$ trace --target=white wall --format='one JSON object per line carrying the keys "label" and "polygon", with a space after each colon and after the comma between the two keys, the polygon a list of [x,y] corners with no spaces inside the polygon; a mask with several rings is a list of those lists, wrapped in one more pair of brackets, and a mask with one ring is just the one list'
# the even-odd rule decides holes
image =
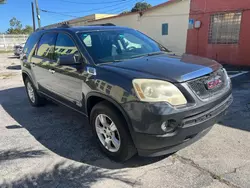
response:
{"label": "white wall", "polygon": [[13,50],[14,45],[18,45],[22,43],[25,43],[28,37],[28,35],[24,35],[20,34],[17,35],[13,34],[3,34],[1,35],[0,33],[0,51],[5,50],[5,51],[12,50]]}
{"label": "white wall", "polygon": [[[190,0],[183,0],[181,1],[177,1],[165,6],[153,9],[154,10],[147,11],[141,16],[138,14],[132,14],[119,17],[110,18],[101,20],[96,20],[90,24],[112,23],[116,25],[130,27],[138,30],[146,34],[163,45],[167,48],[174,52],[183,53],[185,52],[187,35],[188,24],[190,5]],[[162,23],[168,23],[168,35],[162,35]]]}

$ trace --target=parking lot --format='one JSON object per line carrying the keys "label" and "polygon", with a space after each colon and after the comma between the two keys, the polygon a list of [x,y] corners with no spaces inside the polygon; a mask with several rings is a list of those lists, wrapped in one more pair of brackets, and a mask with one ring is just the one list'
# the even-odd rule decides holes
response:
{"label": "parking lot", "polygon": [[92,137],[90,127],[87,120],[81,115],[69,109],[52,103],[40,108],[33,108],[29,104],[21,77],[20,63],[18,59],[9,54],[0,54],[0,179],[0,187],[116,187],[174,187],[208,187],[213,188],[240,187],[250,188],[250,182],[250,74],[246,72],[231,72],[233,76],[233,89],[234,101],[224,119],[213,127],[211,131],[202,139],[194,144],[170,156],[151,158],[135,157],[123,164],[111,161],[100,152]]}

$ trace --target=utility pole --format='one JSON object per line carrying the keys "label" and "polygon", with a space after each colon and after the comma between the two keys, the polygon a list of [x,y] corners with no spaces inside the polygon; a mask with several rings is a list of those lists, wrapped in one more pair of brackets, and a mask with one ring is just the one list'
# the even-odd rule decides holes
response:
{"label": "utility pole", "polygon": [[33,31],[37,30],[36,29],[35,19],[34,10],[34,5],[32,1],[31,3],[32,11],[32,15],[33,27]]}
{"label": "utility pole", "polygon": [[36,8],[37,17],[38,21],[38,27],[40,28],[41,27],[41,23],[40,18],[41,20],[40,16],[40,12],[38,4],[38,2],[39,1],[35,0]]}

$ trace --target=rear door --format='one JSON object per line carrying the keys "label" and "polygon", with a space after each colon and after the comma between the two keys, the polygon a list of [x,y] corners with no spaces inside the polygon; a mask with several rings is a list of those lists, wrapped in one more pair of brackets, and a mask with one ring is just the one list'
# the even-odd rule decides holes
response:
{"label": "rear door", "polygon": [[54,53],[55,51],[55,45],[57,34],[58,33],[53,32],[50,32],[43,34],[38,43],[37,46],[35,53],[31,60],[31,67],[32,69],[38,85],[39,90],[45,93],[55,92],[54,91],[54,70],[53,70],[56,64]]}

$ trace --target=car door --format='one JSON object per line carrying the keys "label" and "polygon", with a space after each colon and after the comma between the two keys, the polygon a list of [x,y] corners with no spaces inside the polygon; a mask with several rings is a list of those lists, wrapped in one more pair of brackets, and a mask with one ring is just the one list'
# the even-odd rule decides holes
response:
{"label": "car door", "polygon": [[54,81],[53,70],[56,63],[54,56],[55,47],[55,43],[57,35],[57,33],[51,32],[47,32],[49,33],[44,33],[41,37],[37,45],[37,47],[34,55],[32,56],[31,61],[31,67],[40,91],[48,94],[52,92],[54,92]]}
{"label": "car door", "polygon": [[[54,68],[55,84],[54,88],[56,93],[65,100],[64,103],[66,103],[70,102],[71,104],[69,105],[75,105],[79,107],[82,107],[82,101],[83,97],[82,93],[82,89],[86,87],[89,88],[85,82],[86,81],[86,77],[84,73],[84,68],[85,64],[83,63],[83,59],[84,59],[80,54],[76,45],[72,38],[67,34],[62,32],[58,34],[56,42],[55,51],[55,56],[57,60],[58,64]],[[79,62],[76,65],[76,63],[72,61],[72,64],[64,65],[60,65],[59,62],[59,57],[62,56],[66,56],[69,55],[78,55],[78,58],[77,58]]]}

